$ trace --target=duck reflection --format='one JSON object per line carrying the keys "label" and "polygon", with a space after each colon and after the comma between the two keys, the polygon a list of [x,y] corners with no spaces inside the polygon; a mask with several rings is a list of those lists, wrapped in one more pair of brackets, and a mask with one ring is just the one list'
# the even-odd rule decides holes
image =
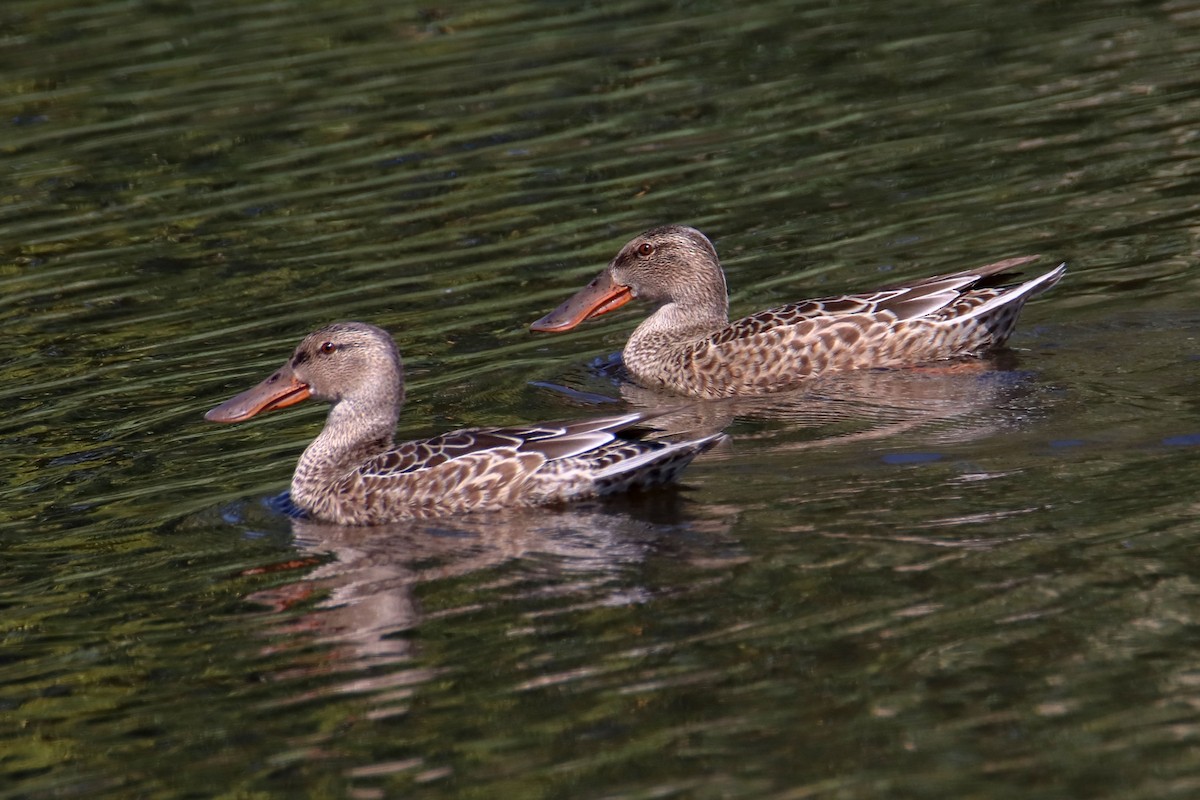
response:
{"label": "duck reflection", "polygon": [[[764,396],[732,398],[686,404],[654,421],[667,435],[705,435],[728,429],[736,420],[747,422],[734,431],[735,448],[741,449],[748,441],[757,441],[773,451],[872,442],[919,432],[923,443],[935,445],[974,440],[997,434],[1029,414],[1020,401],[1038,388],[1032,373],[1015,369],[1017,355],[1008,350],[984,359],[953,361],[932,366],[895,370],[863,370],[817,378],[796,390]],[[590,377],[574,387],[542,382],[536,386],[558,393],[575,406],[627,405],[633,408],[661,408],[680,399],[627,381],[617,356],[606,362],[593,363]],[[777,437],[775,425],[763,430],[763,423],[783,423],[792,434],[804,434],[800,443],[794,435]]]}
{"label": "duck reflection", "polygon": [[[275,631],[290,635],[306,630],[308,644],[320,644],[327,652],[319,671],[345,671],[356,676],[335,690],[382,693],[431,679],[433,671],[420,668],[399,673],[371,668],[414,660],[416,646],[405,634],[420,626],[423,614],[417,595],[422,585],[491,570],[500,572],[488,583],[510,579],[562,596],[574,596],[589,604],[621,604],[644,601],[652,591],[627,579],[628,568],[643,561],[648,553],[672,546],[664,543],[682,529],[710,534],[728,530],[730,519],[697,517],[679,488],[664,488],[580,506],[558,509],[512,509],[431,520],[416,520],[371,527],[343,526],[302,518],[291,519],[292,533],[301,555],[278,566],[283,569],[301,567],[305,572],[297,581],[249,595],[248,601],[280,611],[316,596],[323,598],[299,618],[288,614]],[[476,605],[437,611],[440,618],[475,611]],[[499,568],[521,559],[518,579]],[[286,495],[275,502],[286,504]]]}

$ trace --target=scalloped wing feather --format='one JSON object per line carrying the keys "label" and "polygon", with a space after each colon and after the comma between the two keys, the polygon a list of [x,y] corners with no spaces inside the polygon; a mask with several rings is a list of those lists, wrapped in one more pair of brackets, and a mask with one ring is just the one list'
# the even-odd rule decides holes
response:
{"label": "scalloped wing feather", "polygon": [[1056,284],[1065,272],[1065,265],[1023,283],[993,286],[1013,277],[1012,269],[1038,257],[1031,256],[1005,260],[982,268],[931,278],[909,287],[898,287],[869,293],[799,302],[751,315],[706,338],[686,346],[678,360],[661,361],[652,379],[676,390],[707,397],[775,391],[822,372],[864,368],[904,366],[971,354],[1002,345],[1011,333],[1025,301]]}
{"label": "scalloped wing feather", "polygon": [[[619,430],[658,414],[639,413],[557,426],[549,425],[534,428],[456,431],[424,441],[404,443],[337,480],[316,498],[311,511],[315,516],[347,524],[374,524],[406,517],[422,517],[508,506],[560,502],[671,481],[695,456],[713,446],[723,435],[671,442],[650,442],[619,438],[610,430]],[[530,433],[535,440],[520,440],[516,432]],[[566,454],[548,459],[546,451],[559,451]]]}

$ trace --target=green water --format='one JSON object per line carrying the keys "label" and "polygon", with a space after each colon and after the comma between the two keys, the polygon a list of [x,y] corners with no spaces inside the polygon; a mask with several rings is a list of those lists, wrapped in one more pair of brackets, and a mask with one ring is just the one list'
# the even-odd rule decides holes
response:
{"label": "green water", "polygon": [[[681,3],[63,2],[8,0],[0,13],[0,399],[0,797],[937,798],[1194,797],[1200,772],[1200,559],[1197,554],[1200,343],[1200,2]],[[518,512],[358,531],[293,522],[272,505],[324,411],[303,405],[236,428],[204,424],[202,411],[267,375],[307,331],[335,319],[363,319],[394,331],[410,371],[403,437],[461,426],[596,414],[645,399],[594,365],[622,346],[641,312],[632,307],[562,336],[532,336],[525,327],[590,279],[631,235],[665,221],[692,224],[712,236],[726,264],[734,313],[1036,253],[1071,270],[1060,285],[1027,308],[1008,355],[987,372],[860,375],[764,403],[705,406],[684,423],[726,426],[732,441],[693,464],[681,489],[571,510]]]}

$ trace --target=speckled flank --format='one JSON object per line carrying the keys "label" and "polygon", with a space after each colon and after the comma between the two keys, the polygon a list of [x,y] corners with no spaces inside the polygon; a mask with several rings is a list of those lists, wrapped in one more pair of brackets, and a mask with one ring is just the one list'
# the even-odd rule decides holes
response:
{"label": "speckled flank", "polygon": [[[643,385],[701,398],[762,394],[785,389],[823,373],[857,369],[912,366],[948,358],[977,355],[1004,345],[1026,300],[1056,284],[1065,272],[1065,264],[1026,282],[1004,285],[1012,270],[1036,260],[1036,256],[1014,258],[975,269],[867,293],[804,301],[764,311],[729,323],[724,275],[712,244],[698,231],[678,225],[653,229],[628,242],[607,268],[607,281],[656,306],[652,314],[633,332],[622,354],[630,375]],[[552,314],[570,317],[571,298]]]}
{"label": "speckled flank", "polygon": [[293,474],[291,500],[316,518],[346,525],[372,525],[408,518],[437,516],[503,507],[559,503],[672,481],[691,460],[723,438],[719,435],[674,441],[644,441],[631,430],[656,416],[647,412],[572,422],[519,427],[458,430],[425,440],[394,443],[393,435],[403,398],[403,371],[399,353],[387,332],[364,323],[338,323],[313,333],[303,341],[287,364],[269,379],[208,412],[209,420],[233,422],[270,409],[283,392],[301,387],[332,405],[325,427],[304,452]]}

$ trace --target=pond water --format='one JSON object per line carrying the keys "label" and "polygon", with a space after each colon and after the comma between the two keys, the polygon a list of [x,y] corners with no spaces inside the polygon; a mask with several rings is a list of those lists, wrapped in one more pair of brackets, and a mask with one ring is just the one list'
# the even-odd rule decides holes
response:
{"label": "pond water", "polygon": [[[0,517],[0,797],[502,797],[543,798],[1194,797],[1200,790],[1200,339],[1200,2],[767,2],[455,3],[8,0],[0,12],[0,323],[3,327]],[[290,520],[276,501],[325,410],[306,405],[237,427],[206,425],[202,412],[273,370],[306,332],[334,319],[363,319],[395,332],[410,370],[402,437],[459,426],[602,414],[645,398],[601,369],[642,312],[614,313],[565,336],[530,335],[526,326],[583,284],[636,232],[667,221],[694,225],[712,236],[726,263],[734,314],[1041,252],[1040,269],[1068,261],[1066,279],[1026,308],[1009,352],[978,370],[864,373],[763,402],[706,405],[681,423],[725,426],[731,441],[693,463],[681,488],[563,510],[524,511],[355,531]]]}

